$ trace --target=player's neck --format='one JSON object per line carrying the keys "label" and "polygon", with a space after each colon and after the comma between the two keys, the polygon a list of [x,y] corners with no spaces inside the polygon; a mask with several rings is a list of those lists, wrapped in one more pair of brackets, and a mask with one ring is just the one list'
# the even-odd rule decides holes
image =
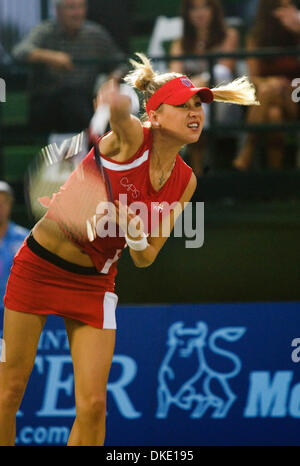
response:
{"label": "player's neck", "polygon": [[165,135],[161,135],[158,131],[155,131],[153,135],[153,140],[152,151],[162,155],[163,159],[162,161],[168,165],[171,161],[175,159],[177,154],[183,145],[179,141],[175,141],[173,138],[171,139],[166,138]]}
{"label": "player's neck", "polygon": [[166,138],[161,138],[157,132],[153,138],[153,142],[151,154],[150,167],[150,176],[153,187],[155,185],[157,189],[161,189],[166,182],[170,176],[172,172],[176,162],[176,157],[180,147],[169,141],[166,143]]}

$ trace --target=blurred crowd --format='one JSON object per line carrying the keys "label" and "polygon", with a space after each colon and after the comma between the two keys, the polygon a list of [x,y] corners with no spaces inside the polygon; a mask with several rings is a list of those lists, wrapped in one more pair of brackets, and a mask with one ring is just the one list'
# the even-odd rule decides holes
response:
{"label": "blurred crowd", "polygon": [[[29,66],[30,73],[28,87],[30,102],[29,124],[32,132],[55,133],[75,133],[88,126],[93,114],[93,99],[100,84],[107,79],[113,78],[120,81],[127,70],[126,57],[138,50],[130,50],[130,41],[133,12],[136,5],[135,0],[111,0],[108,8],[106,0],[49,0],[46,20],[40,21],[42,4],[41,0],[0,0],[0,63],[7,65],[17,63]],[[300,14],[297,0],[181,0],[179,11],[173,11],[179,22],[172,39],[165,49],[165,55],[176,57],[187,55],[187,59],[175,59],[164,63],[166,71],[170,70],[188,75],[197,86],[218,85],[247,73],[255,85],[261,105],[247,109],[237,109],[227,105],[218,105],[215,116],[218,123],[278,124],[297,120],[299,116],[298,104],[292,100],[292,81],[300,76],[300,57],[288,55],[269,57],[250,57],[244,60],[227,57],[217,60],[212,69],[203,55],[212,52],[235,52],[241,49],[252,51],[259,49],[272,50],[278,47],[297,51],[300,39]],[[252,132],[237,135],[236,151],[232,154],[231,169],[244,172],[252,168],[258,152],[263,155],[262,165],[272,169],[284,169],[287,142],[291,141],[291,135],[282,131]],[[197,175],[202,175],[205,164],[211,162],[207,157],[207,131],[197,143],[187,147],[185,157]],[[210,116],[209,108],[205,108],[207,129],[209,128]],[[294,140],[297,153],[298,137],[295,133]],[[17,18],[21,18],[18,24],[11,22]],[[298,164],[295,154],[294,167]]]}
{"label": "blurred crowd", "polygon": [[[212,78],[209,73],[207,60],[201,59],[201,55],[210,52],[234,52],[244,47],[248,52],[260,49],[270,50],[277,47],[289,49],[299,48],[300,38],[300,15],[295,0],[259,0],[222,2],[227,8],[227,14],[234,14],[241,18],[245,27],[243,34],[226,15],[219,0],[182,0],[183,36],[172,43],[170,53],[175,56],[196,54],[200,58],[170,62],[170,68],[174,71],[188,74],[197,85],[219,84],[230,80],[242,74],[247,74],[255,85],[261,106],[254,106],[239,114],[233,115],[230,107],[216,115],[218,122],[225,123],[229,121],[243,119],[248,124],[284,123],[288,121],[296,121],[299,115],[298,105],[292,99],[292,81],[300,75],[300,56],[257,57],[250,57],[242,63],[246,66],[239,69],[241,61],[230,58],[222,58],[215,64]],[[252,132],[239,138],[239,149],[231,164],[236,170],[245,171],[250,168],[259,145],[263,145],[264,164],[272,169],[281,169],[284,165],[286,134],[276,131],[266,133],[266,137],[261,137],[261,133]],[[199,142],[188,148],[190,162],[198,175],[202,174],[206,138],[200,138]],[[221,106],[216,110],[223,110]]]}

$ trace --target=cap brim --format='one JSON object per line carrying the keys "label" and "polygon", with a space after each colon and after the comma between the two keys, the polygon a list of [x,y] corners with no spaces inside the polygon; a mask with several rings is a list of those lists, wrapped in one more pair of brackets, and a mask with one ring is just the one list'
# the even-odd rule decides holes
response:
{"label": "cap brim", "polygon": [[186,88],[181,90],[173,94],[167,98],[165,99],[164,103],[166,103],[172,105],[180,105],[186,102],[187,101],[196,94],[200,95],[201,102],[209,104],[213,102],[214,98],[213,92],[208,88],[206,87],[198,88],[192,87]]}

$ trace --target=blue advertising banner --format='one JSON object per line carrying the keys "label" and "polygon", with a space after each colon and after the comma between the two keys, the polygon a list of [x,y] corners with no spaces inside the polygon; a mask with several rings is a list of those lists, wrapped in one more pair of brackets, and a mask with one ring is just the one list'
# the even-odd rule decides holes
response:
{"label": "blue advertising banner", "polygon": [[[108,385],[107,430],[106,445],[130,446],[163,445],[175,446],[228,445],[300,445],[299,429],[300,409],[300,303],[296,302],[275,303],[167,305],[155,306],[119,306],[117,313],[118,328],[115,352]],[[65,445],[75,416],[74,385],[71,357],[62,319],[50,315],[40,340],[35,365],[17,419],[17,445]]]}

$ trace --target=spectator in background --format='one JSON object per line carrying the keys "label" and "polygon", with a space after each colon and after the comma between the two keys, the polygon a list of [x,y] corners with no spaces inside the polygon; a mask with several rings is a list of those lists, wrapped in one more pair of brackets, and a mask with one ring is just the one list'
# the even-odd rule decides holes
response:
{"label": "spectator in background", "polygon": [[28,230],[16,224],[10,220],[10,217],[13,204],[13,189],[5,182],[0,180],[0,310],[4,310],[3,299],[5,293],[6,285],[15,254],[23,242],[28,233]]}
{"label": "spectator in background", "polygon": [[[219,0],[183,0],[182,5],[182,15],[184,23],[184,28],[183,37],[172,44],[170,51],[170,56],[190,55],[194,54],[200,56],[209,52],[228,52],[235,51],[239,45],[239,33],[234,29],[226,26],[225,20],[222,8]],[[208,64],[207,60],[199,58],[195,58],[182,61],[177,60],[170,63],[170,70],[176,72],[188,75],[198,88],[209,84],[210,76],[208,72]],[[205,142],[205,137],[197,143],[188,146],[188,153],[191,165],[196,175],[202,175],[203,154]],[[235,65],[235,60],[227,58],[225,59],[220,59],[214,69],[214,84],[231,80]]]}
{"label": "spectator in background", "polygon": [[87,5],[86,0],[56,0],[56,19],[45,21],[35,27],[25,39],[13,49],[13,55],[17,60],[34,65],[30,82],[30,120],[32,127],[35,131],[70,133],[80,131],[88,126],[93,113],[92,103],[95,80],[99,73],[110,73],[119,80],[124,69],[115,65],[100,65],[99,60],[105,58],[112,58],[121,59],[123,55],[107,31],[99,25],[86,20]]}
{"label": "spectator in background", "polygon": [[[257,88],[258,99],[262,104],[258,107],[253,107],[247,112],[247,123],[280,123],[297,119],[298,107],[292,100],[291,96],[292,92],[291,81],[295,78],[300,76],[300,62],[298,56],[281,56],[273,58],[254,58],[248,59],[248,63],[250,78]],[[290,48],[300,46],[300,21],[298,13],[293,0],[260,0],[255,26],[250,32],[247,39],[247,50],[253,50],[261,48],[285,47]],[[276,169],[282,168],[285,142],[284,134],[280,132],[270,132],[264,140],[266,147],[267,163],[269,168]],[[254,156],[259,137],[258,133],[250,133],[247,137],[243,146],[237,157],[233,162],[234,167],[242,171],[248,170]]]}

